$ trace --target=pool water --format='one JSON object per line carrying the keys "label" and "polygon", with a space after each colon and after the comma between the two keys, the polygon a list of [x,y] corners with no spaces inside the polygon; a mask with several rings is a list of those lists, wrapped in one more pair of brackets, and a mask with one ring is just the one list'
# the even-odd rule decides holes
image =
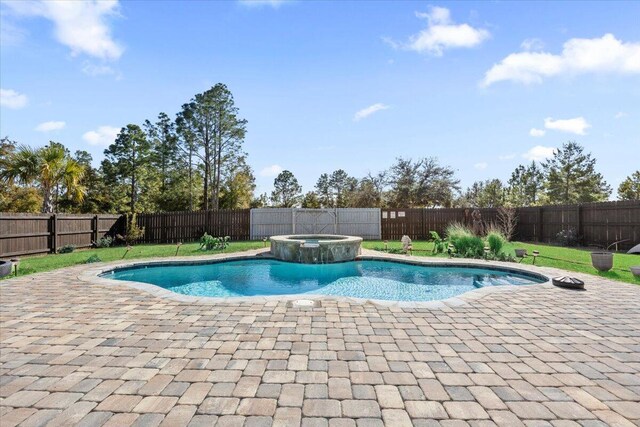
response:
{"label": "pool water", "polygon": [[544,282],[541,277],[494,269],[441,266],[421,266],[395,262],[367,260],[328,264],[301,264],[262,259],[258,260],[240,260],[202,264],[165,265],[133,267],[113,270],[101,276],[113,279],[150,283],[180,294],[213,297],[269,296],[274,295],[305,294],[329,295],[384,300],[411,301],[429,301],[449,298],[480,287],[507,285],[526,285]]}

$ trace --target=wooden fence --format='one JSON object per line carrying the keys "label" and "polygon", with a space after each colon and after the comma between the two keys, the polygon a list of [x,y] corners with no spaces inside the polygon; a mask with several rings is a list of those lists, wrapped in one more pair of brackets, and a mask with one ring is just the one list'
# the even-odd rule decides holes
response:
{"label": "wooden fence", "polygon": [[[621,250],[629,249],[640,242],[640,201],[624,201],[571,205],[561,205],[517,208],[518,222],[514,239],[525,241],[534,241],[548,243],[557,242],[557,235],[560,231],[572,229],[576,231],[581,244],[587,246],[596,246],[605,248],[617,241],[623,241],[617,246]],[[428,239],[430,230],[443,235],[447,225],[453,222],[471,223],[470,215],[473,209],[382,209],[381,214],[382,239],[398,240],[405,234],[416,240]],[[497,220],[497,209],[479,209],[485,225]]]}
{"label": "wooden fence", "polygon": [[[398,240],[405,234],[416,240],[428,239],[431,230],[443,235],[447,225],[453,222],[470,223],[471,209],[345,209],[331,210],[333,216],[322,210],[298,210],[262,209],[257,210],[240,209],[232,210],[138,214],[137,224],[146,229],[141,243],[172,243],[198,240],[206,232],[215,236],[227,236],[236,241],[266,237],[274,234],[322,232],[360,235],[368,239]],[[627,201],[572,205],[517,208],[518,219],[515,240],[554,243],[559,231],[575,229],[582,245],[605,247],[622,240],[617,249],[624,250],[640,243],[640,201]],[[0,213],[0,257],[6,257],[52,252],[67,244],[72,244],[78,247],[87,247],[104,235],[124,234],[125,219],[122,215],[20,214]],[[488,224],[496,220],[497,209],[480,209],[483,221]]]}
{"label": "wooden fence", "polygon": [[83,214],[79,215],[65,214],[22,214],[0,213],[0,257],[6,257],[44,253],[54,253],[61,247],[69,244],[78,247],[89,247],[93,242],[106,235],[114,235],[122,232],[124,224],[121,215],[97,215]]}
{"label": "wooden fence", "polygon": [[250,209],[230,209],[225,210],[193,211],[137,214],[137,224],[145,229],[144,236],[140,243],[172,243],[194,241],[200,239],[205,232],[216,237],[223,236],[229,236],[232,241],[244,241],[249,240],[250,220]]}
{"label": "wooden fence", "polygon": [[293,234],[336,234],[360,236],[366,239],[376,240],[381,238],[380,209],[376,208],[327,208],[319,209],[297,208],[251,208],[250,233],[252,241],[267,238],[274,235]]}

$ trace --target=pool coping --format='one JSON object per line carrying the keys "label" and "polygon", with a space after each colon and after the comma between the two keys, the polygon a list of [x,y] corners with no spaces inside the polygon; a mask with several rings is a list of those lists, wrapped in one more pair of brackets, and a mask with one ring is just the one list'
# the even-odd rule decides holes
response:
{"label": "pool coping", "polygon": [[[282,301],[288,302],[299,300],[331,300],[341,302],[366,304],[368,303],[388,307],[438,309],[461,306],[476,301],[496,292],[522,291],[524,286],[512,285],[478,288],[450,298],[430,301],[406,301],[384,300],[317,294],[292,294],[265,296],[220,297],[206,297],[179,294],[156,285],[132,281],[110,279],[99,275],[106,272],[123,268],[162,265],[191,265],[240,260],[273,259],[268,248],[242,252],[195,257],[175,257],[111,262],[80,271],[77,278],[83,282],[108,286],[117,286],[122,285],[143,291],[157,297],[169,299],[180,302],[189,302],[202,304],[251,303],[260,303]],[[483,268],[489,267],[517,273],[535,275],[547,280],[542,283],[526,286],[547,287],[553,288],[550,277],[564,270],[524,265],[512,266],[513,263],[468,259],[435,259],[385,253],[363,249],[362,253],[355,260],[371,260],[399,262],[412,265],[429,265]]]}

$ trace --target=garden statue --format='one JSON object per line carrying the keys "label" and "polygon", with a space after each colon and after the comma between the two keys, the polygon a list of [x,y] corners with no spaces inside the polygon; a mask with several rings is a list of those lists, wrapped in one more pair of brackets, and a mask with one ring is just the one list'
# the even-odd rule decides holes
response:
{"label": "garden statue", "polygon": [[477,236],[481,236],[483,233],[483,229],[482,216],[479,210],[475,209],[471,214],[472,218],[472,229],[473,233]]}
{"label": "garden statue", "polygon": [[406,235],[403,235],[401,239],[402,246],[404,254],[405,253],[410,252],[412,249],[412,241],[410,237]]}

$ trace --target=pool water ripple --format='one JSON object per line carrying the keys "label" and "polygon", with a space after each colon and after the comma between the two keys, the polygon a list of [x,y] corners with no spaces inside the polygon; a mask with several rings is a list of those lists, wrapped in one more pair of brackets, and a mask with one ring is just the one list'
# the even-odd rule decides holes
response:
{"label": "pool water ripple", "polygon": [[264,259],[260,260],[240,260],[202,264],[164,265],[124,268],[113,270],[102,275],[107,278],[134,281],[153,284],[180,294],[213,297],[271,296],[276,295],[307,294],[328,295],[383,300],[406,301],[429,301],[449,298],[480,287],[510,285],[526,285],[544,282],[542,278],[527,274],[488,268],[417,265],[395,262],[368,260],[329,264],[300,264]]}

